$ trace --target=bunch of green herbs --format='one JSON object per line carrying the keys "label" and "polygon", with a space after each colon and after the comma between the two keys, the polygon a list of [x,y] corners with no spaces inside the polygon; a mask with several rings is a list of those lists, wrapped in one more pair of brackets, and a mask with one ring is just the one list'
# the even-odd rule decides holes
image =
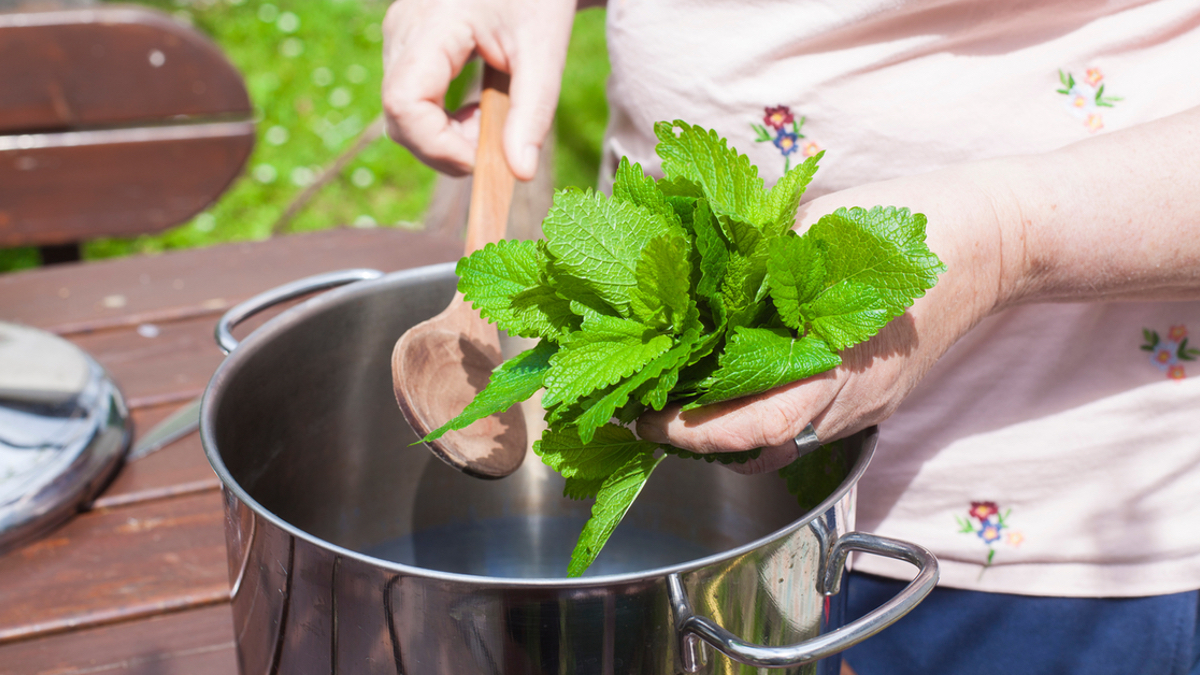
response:
{"label": "bunch of green herbs", "polygon": [[[792,230],[801,196],[816,171],[821,154],[807,159],[767,191],[754,166],[714,132],[678,120],[655,125],[664,179],[656,180],[623,158],[616,173],[611,198],[591,190],[568,189],[558,192],[543,226],[545,241],[499,241],[459,261],[459,289],[480,313],[507,333],[540,340],[538,345],[498,366],[487,385],[459,416],[426,437],[431,440],[526,399],[542,388],[548,428],[534,448],[544,462],[565,477],[567,497],[596,500],[573,553],[567,575],[580,576],[590,566],[653,472],[668,455],[700,457],[672,446],[641,440],[627,427],[648,409],[658,410],[675,401],[685,410],[765,391],[834,368],[842,362],[838,352],[869,339],[933,285],[944,266],[925,244],[925,217],[902,208],[840,209],[823,217],[801,236]],[[745,461],[753,452],[718,455],[721,461]],[[804,481],[785,470],[790,490],[800,491]]]}

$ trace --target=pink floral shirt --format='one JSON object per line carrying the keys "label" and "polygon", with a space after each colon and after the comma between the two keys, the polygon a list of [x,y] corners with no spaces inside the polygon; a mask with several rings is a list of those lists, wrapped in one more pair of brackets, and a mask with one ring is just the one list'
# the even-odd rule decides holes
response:
{"label": "pink floral shirt", "polygon": [[[1200,105],[1200,88],[1180,80],[1200,59],[1200,5],[1192,0],[1014,3],[985,0],[849,0],[833,3],[804,0],[610,0],[608,12],[611,117],[604,148],[607,177],[623,155],[655,171],[653,122],[679,118],[715,129],[756,163],[770,184],[804,156],[827,150],[808,196],[986,157],[1047,152],[1090,136],[1136,125]],[[939,556],[945,586],[1056,596],[1134,596],[1200,589],[1200,303],[1196,302],[1035,305],[990,317],[951,349],[882,429],[881,446],[859,489],[858,527],[925,545]],[[912,575],[908,565],[862,555],[856,568],[897,577]]]}

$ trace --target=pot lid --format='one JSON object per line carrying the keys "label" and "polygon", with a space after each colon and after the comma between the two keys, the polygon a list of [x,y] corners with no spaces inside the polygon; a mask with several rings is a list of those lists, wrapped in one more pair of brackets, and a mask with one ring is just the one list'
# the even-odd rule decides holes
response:
{"label": "pot lid", "polygon": [[131,424],[127,407],[114,382],[97,362],[73,344],[45,331],[0,321],[0,553],[46,531],[73,515],[108,483],[127,450],[131,434]]}

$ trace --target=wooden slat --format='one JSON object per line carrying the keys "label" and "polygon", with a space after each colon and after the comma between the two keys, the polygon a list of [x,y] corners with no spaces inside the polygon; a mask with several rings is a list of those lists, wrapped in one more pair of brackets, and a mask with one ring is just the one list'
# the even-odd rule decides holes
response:
{"label": "wooden slat", "polygon": [[0,82],[4,82],[4,96],[0,98],[0,135],[104,126],[124,126],[158,120],[250,114],[251,104],[240,74],[215,44],[198,32],[177,22],[161,12],[135,7],[98,6],[86,9],[0,14]]}
{"label": "wooden slat", "polygon": [[79,675],[101,673],[108,675],[231,675],[238,672],[230,607],[223,604],[178,613],[9,644],[0,646],[0,675]]}
{"label": "wooden slat", "polygon": [[[125,464],[109,486],[93,503],[92,508],[101,509],[219,489],[220,483],[204,455],[198,432],[195,431],[147,456]],[[135,443],[155,425],[179,406],[169,405],[133,411]]]}
{"label": "wooden slat", "polygon": [[254,146],[254,127],[252,122],[225,123],[0,137],[0,246],[60,244],[100,236],[123,236],[160,231],[185,221],[215,201],[237,176]]}
{"label": "wooden slat", "polygon": [[0,644],[226,602],[229,586],[223,528],[224,518],[220,493],[207,493],[82,514],[42,539],[0,557]]}
{"label": "wooden slat", "polygon": [[99,362],[117,383],[131,409],[188,401],[202,393],[211,375],[224,358],[213,339],[214,320],[207,318],[193,318],[157,326],[153,337],[145,337],[129,329],[98,332],[73,336],[72,341]]}
{"label": "wooden slat", "polygon": [[[167,406],[190,401],[202,394],[211,376],[225,356],[218,348],[214,336],[216,316],[198,316],[186,319],[154,325],[151,332],[144,323],[138,331],[127,327],[73,335],[68,338],[96,359],[118,383],[129,407],[134,410],[159,406]],[[239,323],[233,332],[238,339],[248,335],[272,318],[307,299],[303,297],[272,306]]]}
{"label": "wooden slat", "polygon": [[344,268],[365,267],[389,271],[454,260],[462,255],[462,241],[453,237],[385,228],[364,230],[348,228],[288,236],[265,242],[229,244],[203,249],[43,268],[0,276],[0,318],[68,335],[109,328],[154,323],[192,316],[216,316],[234,304],[264,290],[310,275]]}

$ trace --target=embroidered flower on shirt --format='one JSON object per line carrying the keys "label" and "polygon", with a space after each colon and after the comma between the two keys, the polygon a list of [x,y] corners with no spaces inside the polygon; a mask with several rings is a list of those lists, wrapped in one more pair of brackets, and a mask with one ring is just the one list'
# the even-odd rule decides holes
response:
{"label": "embroidered flower on shirt", "polygon": [[972,502],[971,508],[969,512],[970,516],[980,521],[985,521],[991,517],[998,514],[998,508],[995,502]]}
{"label": "embroidered flower on shirt", "polygon": [[798,134],[781,129],[778,131],[773,143],[786,158],[797,150],[798,146]]}
{"label": "embroidered flower on shirt", "polygon": [[1186,378],[1184,366],[1181,362],[1194,361],[1200,356],[1200,349],[1189,346],[1186,325],[1173,325],[1169,329],[1164,340],[1157,331],[1150,329],[1143,329],[1143,337],[1145,342],[1139,349],[1149,352],[1151,362],[1160,370],[1166,373],[1168,378],[1179,380]]}
{"label": "embroidered flower on shirt", "polygon": [[1002,528],[998,522],[986,521],[981,524],[977,534],[985,543],[990,544],[994,543],[1002,537],[1000,533]]}
{"label": "embroidered flower on shirt", "polygon": [[1105,88],[1103,73],[1097,68],[1088,68],[1082,81],[1077,81],[1071,73],[1059,70],[1059,76],[1062,87],[1055,91],[1068,97],[1068,107],[1072,113],[1082,121],[1085,128],[1094,133],[1104,128],[1103,117],[1099,109],[1113,107],[1114,103],[1123,100],[1119,97],[1106,96],[1104,92]]}
{"label": "embroidered flower on shirt", "polygon": [[996,554],[995,544],[1003,540],[1008,545],[1012,547],[1020,546],[1026,540],[1022,532],[1010,531],[1007,522],[1011,509],[1001,512],[996,502],[990,501],[971,502],[967,518],[957,515],[955,517],[958,524],[960,533],[972,534],[978,537],[988,550],[981,574],[992,564]]}
{"label": "embroidered flower on shirt", "polygon": [[816,155],[821,149],[816,143],[808,140],[803,143],[799,142],[807,137],[800,131],[807,118],[801,116],[798,121],[788,105],[764,107],[763,124],[751,124],[752,129],[756,132],[756,142],[773,142],[785,159],[784,173],[791,169],[791,156],[798,151],[805,157]]}
{"label": "embroidered flower on shirt", "polygon": [[763,120],[765,125],[774,129],[780,130],[790,125],[794,122],[794,116],[788,106],[779,106],[764,108],[765,112]]}

